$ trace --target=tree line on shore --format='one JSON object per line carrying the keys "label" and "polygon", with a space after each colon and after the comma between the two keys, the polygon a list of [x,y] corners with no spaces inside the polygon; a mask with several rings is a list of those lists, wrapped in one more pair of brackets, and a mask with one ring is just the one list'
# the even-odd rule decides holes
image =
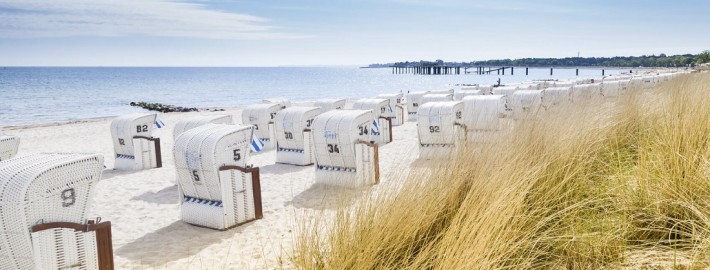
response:
{"label": "tree line on shore", "polygon": [[665,54],[655,55],[603,57],[577,57],[555,58],[534,58],[508,59],[499,59],[478,61],[462,62],[444,62],[443,60],[429,61],[409,61],[383,64],[370,64],[368,68],[402,66],[406,67],[419,66],[522,66],[531,66],[529,67],[542,66],[546,67],[551,66],[568,67],[585,66],[620,67],[682,67],[691,66],[704,63],[710,63],[710,50],[706,50],[698,54],[686,54],[669,56]]}

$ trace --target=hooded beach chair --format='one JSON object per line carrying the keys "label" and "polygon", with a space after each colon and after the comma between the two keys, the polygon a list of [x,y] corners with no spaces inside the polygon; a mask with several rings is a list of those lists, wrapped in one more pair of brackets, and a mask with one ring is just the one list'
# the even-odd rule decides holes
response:
{"label": "hooded beach chair", "polygon": [[390,109],[389,99],[374,98],[376,99],[361,99],[354,102],[352,109],[361,110],[371,110],[373,113],[373,117],[370,132],[370,142],[380,145],[388,143],[392,141],[392,120],[386,116]]}
{"label": "hooded beach chair", "polygon": [[464,97],[462,101],[464,104],[463,123],[467,129],[467,140],[474,142],[484,142],[488,140],[490,136],[494,136],[506,127],[505,119],[508,106],[506,97],[500,95],[483,95],[479,96],[470,96]]}
{"label": "hooded beach chair", "polygon": [[543,100],[543,90],[520,90],[513,93],[511,100],[512,100],[511,105],[513,109],[513,120],[519,120],[530,119],[535,118],[537,114],[541,107]]}
{"label": "hooded beach chair", "polygon": [[175,142],[173,151],[179,192],[179,198],[181,217],[182,221],[199,226],[223,230],[263,217],[262,211],[259,175],[259,168],[251,167],[248,163],[251,143],[254,127],[250,125],[230,125],[209,123],[204,125],[191,129],[179,135]]}
{"label": "hooded beach chair", "polygon": [[110,127],[113,141],[115,156],[115,160],[114,169],[121,170],[138,170],[162,167],[162,163],[160,143],[160,139],[152,136],[152,132],[157,119],[157,114],[135,113],[117,117],[112,121]]}
{"label": "hooded beach chair", "polygon": [[403,125],[406,120],[406,116],[407,116],[405,108],[406,106],[403,101],[403,93],[396,93],[394,94],[380,94],[375,98],[383,98],[389,100],[389,106],[386,112],[383,116],[391,119],[392,126],[396,126]]}
{"label": "hooded beach chair", "polygon": [[313,164],[315,160],[313,140],[311,133],[311,127],[314,119],[322,110],[317,107],[289,107],[277,113],[274,126],[277,146],[276,161],[278,163],[290,164],[303,166]]}
{"label": "hooded beach chair", "polygon": [[434,101],[428,102],[420,106],[418,112],[418,134],[420,149],[420,157],[427,158],[440,157],[444,157],[455,153],[457,149],[466,141],[466,128],[463,123],[463,116],[464,104],[460,101]]}
{"label": "hooded beach chair", "polygon": [[274,131],[274,127],[273,125],[276,114],[282,109],[282,105],[278,103],[264,103],[260,104],[255,104],[247,106],[242,112],[242,123],[245,125],[250,125],[254,126],[255,132],[258,138],[262,140],[265,144],[263,149],[273,149],[275,146]]}
{"label": "hooded beach chair", "polygon": [[417,121],[417,113],[418,109],[421,104],[421,98],[425,95],[430,93],[430,91],[419,91],[417,92],[408,92],[406,97],[408,117],[407,121]]}
{"label": "hooded beach chair", "polygon": [[379,183],[378,146],[369,142],[369,133],[372,125],[373,113],[369,110],[335,110],[319,114],[314,120],[312,130],[316,160],[315,171],[316,182],[331,185],[353,187],[371,185]]}
{"label": "hooded beach chair", "polygon": [[103,157],[99,155],[75,154],[35,154],[0,162],[0,230],[0,269],[113,269],[113,260],[110,227],[110,222],[87,221],[92,199],[103,169]]}

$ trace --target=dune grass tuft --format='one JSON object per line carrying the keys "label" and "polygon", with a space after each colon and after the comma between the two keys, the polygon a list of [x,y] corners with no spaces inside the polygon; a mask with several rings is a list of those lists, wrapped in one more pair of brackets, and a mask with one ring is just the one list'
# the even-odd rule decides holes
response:
{"label": "dune grass tuft", "polygon": [[710,260],[710,108],[710,74],[700,73],[682,76],[649,90],[631,89],[617,99],[603,98],[575,103],[555,111],[542,113],[537,119],[516,123],[514,129],[484,144],[469,144],[449,161],[438,161],[426,170],[415,169],[405,178],[400,188],[363,199],[354,206],[338,210],[332,220],[320,220],[302,226],[292,258],[294,264],[301,269],[492,269],[559,268],[576,269],[634,267],[668,262],[668,257],[654,254],[676,254],[672,266],[708,267]]}

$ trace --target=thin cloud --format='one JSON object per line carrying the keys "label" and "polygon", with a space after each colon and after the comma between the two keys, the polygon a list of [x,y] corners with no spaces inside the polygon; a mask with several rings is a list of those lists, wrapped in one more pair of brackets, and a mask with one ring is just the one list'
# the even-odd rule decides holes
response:
{"label": "thin cloud", "polygon": [[151,36],[219,39],[281,39],[302,38],[306,36],[281,32],[280,28],[270,25],[267,19],[251,15],[212,10],[201,4],[180,2],[165,0],[104,0],[100,1],[90,0],[0,0],[0,36],[14,38],[64,37],[77,36],[100,36],[109,37],[132,36]]}

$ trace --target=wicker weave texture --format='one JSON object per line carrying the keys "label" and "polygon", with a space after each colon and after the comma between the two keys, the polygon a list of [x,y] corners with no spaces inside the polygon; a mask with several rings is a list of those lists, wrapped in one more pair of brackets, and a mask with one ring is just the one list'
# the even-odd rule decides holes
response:
{"label": "wicker weave texture", "polygon": [[[36,268],[33,261],[42,262],[48,261],[65,262],[67,266],[78,264],[83,255],[84,261],[95,261],[83,249],[96,249],[96,245],[90,246],[92,241],[77,240],[75,233],[55,232],[48,236],[44,234],[30,235],[30,229],[33,225],[50,222],[64,222],[85,223],[95,185],[99,181],[103,167],[103,157],[99,155],[57,154],[37,154],[0,162],[0,220],[0,269],[29,269]],[[47,240],[44,236],[54,239]],[[34,249],[38,245],[39,249]],[[36,267],[42,269],[46,267]]]}
{"label": "wicker weave texture", "polygon": [[250,174],[239,171],[219,171],[221,166],[233,166],[246,167],[246,163],[249,157],[249,146],[253,130],[252,126],[240,125],[206,124],[183,132],[176,140],[173,153],[177,172],[177,180],[181,196],[181,218],[185,222],[201,226],[218,229],[224,229],[243,222],[254,219],[254,198]]}

